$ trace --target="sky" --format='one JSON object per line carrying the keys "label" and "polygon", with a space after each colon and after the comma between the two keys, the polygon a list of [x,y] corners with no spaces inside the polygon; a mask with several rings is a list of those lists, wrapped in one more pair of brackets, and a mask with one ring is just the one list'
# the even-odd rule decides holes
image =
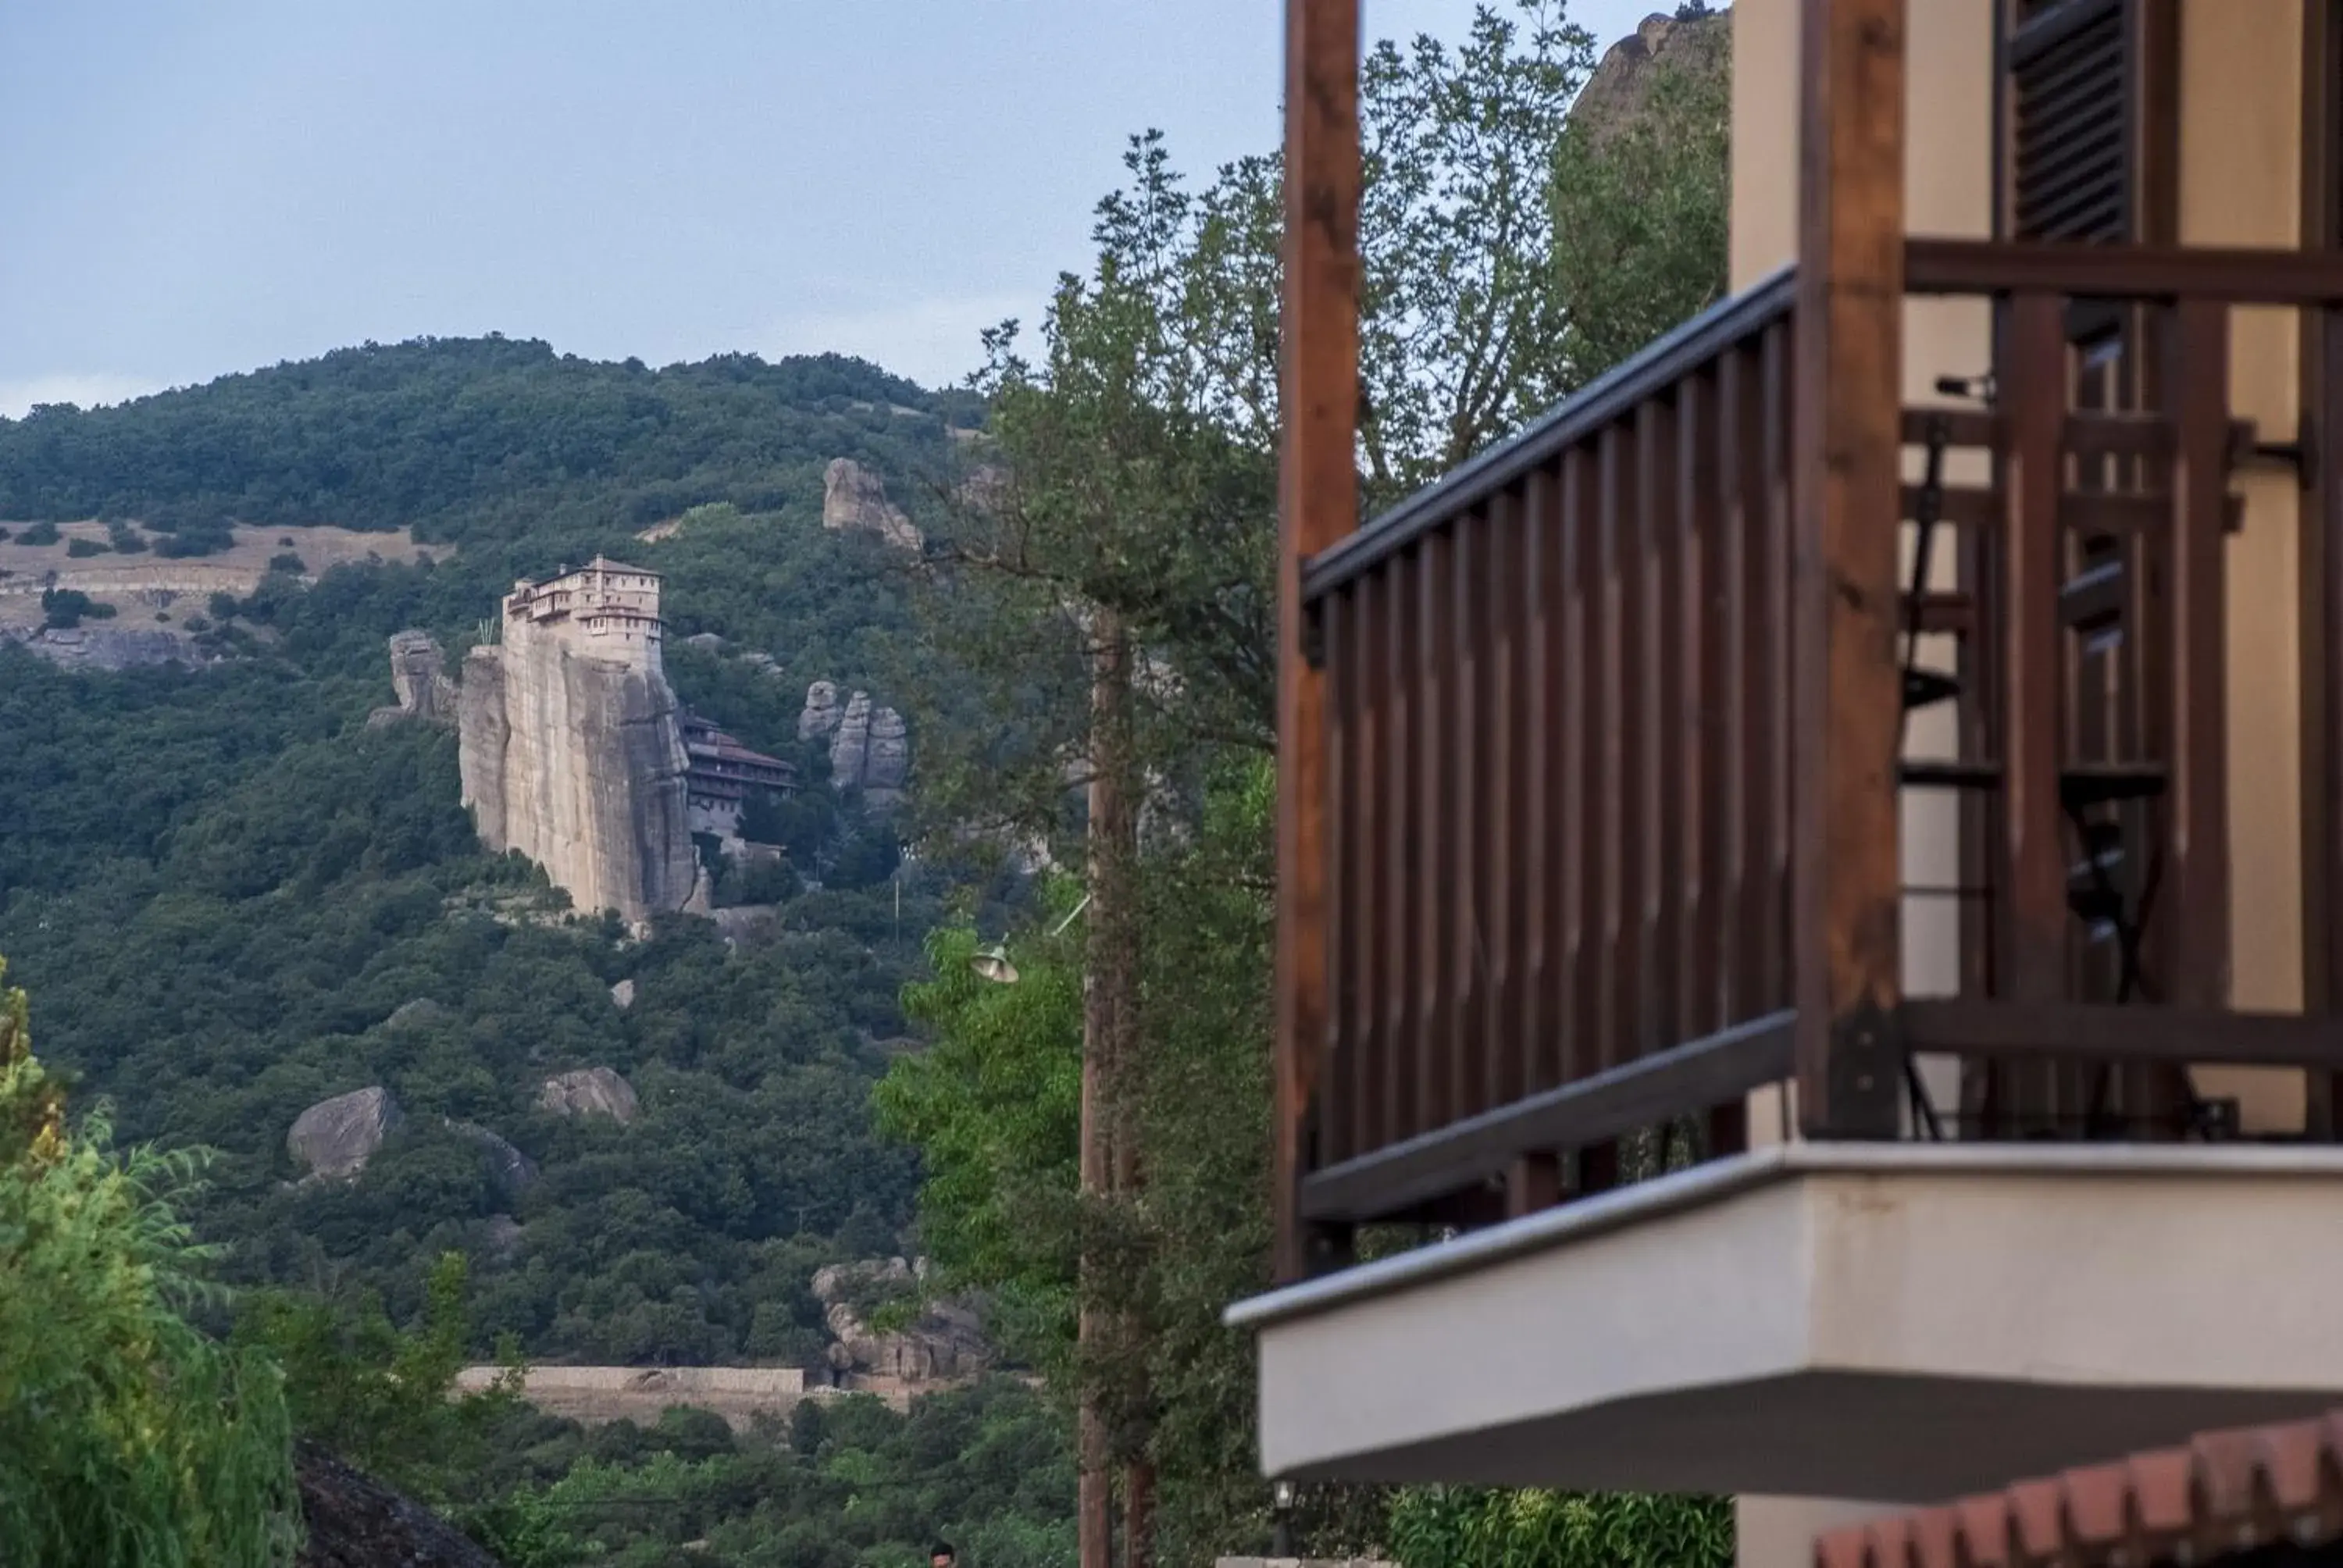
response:
{"label": "sky", "polygon": [[[0,417],[45,402],[101,403],[362,342],[502,333],[592,357],[667,364],[724,352],[856,354],[931,386],[974,368],[979,330],[1007,317],[1037,322],[1053,277],[1086,260],[1091,206],[1118,183],[1128,135],[1160,127],[1181,166],[1197,173],[1276,141],[1282,34],[1277,0],[30,0],[0,1]],[[1369,36],[1462,35],[1473,0],[1363,0]],[[1568,15],[1605,45],[1629,33],[1656,0],[1568,0]]]}

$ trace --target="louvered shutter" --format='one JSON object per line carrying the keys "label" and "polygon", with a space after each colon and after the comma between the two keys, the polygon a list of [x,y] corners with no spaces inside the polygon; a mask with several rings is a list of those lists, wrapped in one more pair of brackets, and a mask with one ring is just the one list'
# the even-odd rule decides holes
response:
{"label": "louvered shutter", "polygon": [[2013,136],[2009,160],[2011,237],[2022,240],[2120,242],[2134,236],[2137,175],[2134,135],[2139,95],[2136,30],[2128,19],[2127,0],[2019,0],[2006,45]]}

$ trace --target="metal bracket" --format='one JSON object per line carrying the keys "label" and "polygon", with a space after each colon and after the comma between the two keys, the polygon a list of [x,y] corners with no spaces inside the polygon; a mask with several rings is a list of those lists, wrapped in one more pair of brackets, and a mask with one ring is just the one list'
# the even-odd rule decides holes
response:
{"label": "metal bracket", "polygon": [[1819,1136],[1854,1140],[1896,1140],[1902,1131],[1899,1098],[1906,1087],[1903,1063],[1907,1056],[1900,1020],[1895,1013],[1866,1004],[1838,1020],[1831,1031],[1826,1078],[1829,1099],[1829,1124]]}
{"label": "metal bracket", "polygon": [[1322,608],[1312,607],[1305,610],[1300,630],[1301,650],[1307,665],[1314,670],[1323,670],[1325,664],[1325,646]]}

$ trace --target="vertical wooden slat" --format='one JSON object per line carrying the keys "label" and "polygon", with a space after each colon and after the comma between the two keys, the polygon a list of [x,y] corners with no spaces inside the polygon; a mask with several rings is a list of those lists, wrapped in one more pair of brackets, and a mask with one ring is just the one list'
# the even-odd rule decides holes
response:
{"label": "vertical wooden slat", "polygon": [[[2330,1015],[2343,1013],[2343,309],[2305,314],[2311,337],[2306,365],[2317,365],[2318,374],[2305,387],[2307,443],[2311,456],[2303,503],[2304,645],[2304,891],[2306,1007]],[[2331,1140],[2343,1132],[2343,1072],[2315,1075],[2310,1085],[2309,1131]],[[2331,159],[2326,166],[2343,198],[2343,173]],[[2328,93],[2343,101],[2343,70]],[[2343,55],[2343,35],[2329,45]],[[2329,111],[2343,119],[2343,102]],[[2343,135],[2337,136],[2337,153],[2343,153]]]}
{"label": "vertical wooden slat", "polygon": [[1605,826],[1599,849],[1602,859],[1600,941],[1608,957],[1597,975],[1597,1016],[1593,1056],[1601,1068],[1616,1065],[1633,1055],[1644,984],[1641,869],[1648,815],[1648,782],[1643,779],[1643,731],[1650,715],[1636,709],[1641,693],[1635,660],[1646,597],[1636,518],[1635,467],[1628,431],[1616,424],[1604,431],[1599,443],[1599,628],[1592,656],[1602,704],[1592,719],[1592,731],[1604,762],[1595,788],[1605,804]]}
{"label": "vertical wooden slat", "polygon": [[1722,970],[1717,900],[1725,853],[1726,760],[1719,707],[1726,674],[1724,658],[1726,610],[1719,567],[1723,515],[1716,487],[1715,416],[1717,386],[1714,371],[1690,376],[1679,389],[1677,416],[1680,542],[1680,663],[1684,681],[1679,714],[1671,715],[1684,760],[1676,811],[1679,837],[1687,857],[1674,960],[1679,980],[1678,1027],[1686,1039],[1712,1033],[1729,1021],[1722,1007]]}
{"label": "vertical wooden slat", "polygon": [[1795,427],[1793,373],[1796,337],[1792,328],[1777,327],[1766,331],[1761,352],[1761,389],[1755,471],[1762,531],[1753,565],[1759,580],[1751,584],[1758,678],[1755,699],[1762,727],[1752,808],[1759,839],[1760,878],[1755,890],[1755,926],[1748,933],[1766,994],[1765,1010],[1794,1005],[1791,880],[1793,790],[1792,730],[1794,686],[1791,578],[1793,557],[1792,457]]}
{"label": "vertical wooden slat", "polygon": [[1328,597],[1319,606],[1321,644],[1328,694],[1326,839],[1329,848],[1326,880],[1328,1028],[1318,1088],[1314,1162],[1321,1166],[1337,1163],[1358,1151],[1354,1087],[1359,1069],[1356,1050],[1359,983],[1365,973],[1356,962],[1356,933],[1363,906],[1352,879],[1359,860],[1361,815],[1357,801],[1359,767],[1363,759],[1359,687],[1351,651],[1357,590],[1354,585]]}
{"label": "vertical wooden slat", "polygon": [[1523,494],[1511,487],[1493,500],[1486,603],[1493,630],[1492,729],[1493,812],[1490,825],[1491,920],[1487,939],[1491,970],[1487,1103],[1507,1104],[1523,1094],[1525,1081],[1519,993],[1528,963],[1523,940],[1524,889],[1529,874],[1525,857],[1528,740],[1525,731],[1525,645],[1530,633],[1526,588]]}
{"label": "vertical wooden slat", "polygon": [[2063,299],[2039,293],[2018,296],[2009,307],[2000,392],[2006,433],[2004,455],[2005,521],[1998,554],[1998,599],[2004,675],[1997,749],[2003,769],[1998,925],[2000,995],[2012,1001],[2052,1001],[2064,997],[2068,926],[2059,771],[2064,762],[2061,717],[2063,632],[2058,598],[2065,561],[2059,514],[2065,482],[2059,443],[2068,403]]}
{"label": "vertical wooden slat", "polygon": [[1560,689],[1561,729],[1557,754],[1557,790],[1561,798],[1561,849],[1553,861],[1556,876],[1550,893],[1561,924],[1563,961],[1555,967],[1556,989],[1552,1012],[1557,1037],[1557,1082],[1570,1082],[1591,1071],[1597,975],[1601,963],[1600,846],[1606,821],[1593,739],[1599,699],[1592,658],[1600,549],[1593,533],[1597,519],[1587,452],[1575,445],[1561,454],[1559,470],[1556,628],[1551,648],[1550,677]]}
{"label": "vertical wooden slat", "polygon": [[1484,1082],[1482,992],[1485,986],[1484,944],[1487,829],[1486,783],[1490,719],[1486,707],[1485,619],[1482,601],[1486,575],[1481,562],[1487,532],[1485,514],[1475,511],[1456,518],[1449,530],[1453,551],[1450,578],[1452,662],[1448,690],[1456,731],[1453,760],[1456,786],[1451,806],[1456,859],[1446,896],[1455,907],[1451,919],[1450,991],[1443,1026],[1450,1075],[1449,1118],[1461,1119],[1480,1111]]}
{"label": "vertical wooden slat", "polygon": [[1656,396],[1644,402],[1636,419],[1637,479],[1644,602],[1635,660],[1642,671],[1642,793],[1646,811],[1640,869],[1643,980],[1635,1053],[1649,1055],[1675,1043],[1679,1037],[1677,974],[1684,955],[1672,949],[1681,925],[1684,827],[1675,809],[1684,766],[1683,644],[1676,620],[1681,611],[1683,559],[1675,407]]}
{"label": "vertical wooden slat", "polygon": [[1562,1020],[1549,1005],[1563,960],[1558,901],[1553,895],[1560,858],[1559,817],[1570,803],[1563,799],[1555,766],[1560,728],[1559,681],[1554,677],[1560,612],[1559,569],[1561,562],[1556,473],[1551,465],[1534,469],[1526,484],[1522,519],[1523,548],[1520,571],[1524,633],[1522,760],[1523,807],[1521,862],[1525,873],[1522,929],[1526,964],[1519,984],[1522,1076],[1524,1092],[1535,1092],[1556,1083],[1556,1050]]}
{"label": "vertical wooden slat", "polygon": [[1895,1136],[1900,1078],[1888,1030],[1900,991],[1900,875],[1896,780],[1900,711],[1896,636],[1904,236],[1905,0],[1803,0],[1797,361],[1796,820],[1794,869],[1799,1124],[1809,1136]]}
{"label": "vertical wooden slat", "polygon": [[2173,707],[2168,732],[2173,749],[2168,849],[2171,944],[2166,959],[2169,1000],[2177,1006],[2216,1009],[2230,1004],[2230,903],[2227,773],[2225,585],[2223,572],[2227,478],[2228,326],[2227,303],[2218,300],[2182,300],[2176,312],[2173,391],[2176,449],[2169,602]]}
{"label": "vertical wooden slat", "polygon": [[1378,979],[1383,1002],[1382,1081],[1371,1090],[1384,1109],[1383,1125],[1393,1141],[1404,1139],[1418,1131],[1413,1063],[1424,1048],[1416,1003],[1417,949],[1410,919],[1426,894],[1416,877],[1418,842],[1423,831],[1416,798],[1420,699],[1413,630],[1420,609],[1416,555],[1403,552],[1387,563],[1389,627],[1374,654],[1383,664],[1383,688],[1390,700],[1389,744],[1384,757],[1385,837],[1378,854],[1385,876],[1373,895],[1379,899],[1383,941]]}
{"label": "vertical wooden slat", "polygon": [[1447,1035],[1454,883],[1453,853],[1455,818],[1452,766],[1456,729],[1446,673],[1450,660],[1449,540],[1436,533],[1423,541],[1417,564],[1418,616],[1414,629],[1422,671],[1418,691],[1421,835],[1418,887],[1423,895],[1416,906],[1418,994],[1414,1091],[1419,1129],[1437,1128],[1449,1119],[1451,1101],[1444,1054],[1453,1038]]}
{"label": "vertical wooden slat", "polygon": [[[2302,475],[2299,587],[2302,635],[2303,960],[2306,1010],[2331,1015],[2343,1010],[2343,311],[2329,309],[2299,313],[2304,445],[2308,457]],[[2301,232],[2303,246],[2334,254],[2343,250],[2343,5],[2337,0],[2305,0],[2302,45]],[[2343,1131],[2343,1075],[2328,1072],[2310,1077],[2307,1131],[2331,1140]]]}
{"label": "vertical wooden slat", "polygon": [[1298,1210],[1303,1134],[1329,1022],[1326,967],[1325,682],[1304,656],[1301,572],[1302,562],[1357,528],[1359,507],[1354,457],[1358,401],[1358,223],[1363,164],[1357,111],[1360,46],[1359,0],[1288,0],[1285,52],[1284,206],[1281,358],[1278,722],[1279,729],[1274,1161],[1275,1272],[1284,1282],[1305,1274],[1310,1255]]}
{"label": "vertical wooden slat", "polygon": [[1757,1015],[1763,1009],[1752,960],[1757,934],[1751,904],[1760,833],[1751,813],[1758,782],[1758,683],[1762,651],[1752,630],[1761,564],[1755,538],[1765,509],[1758,476],[1763,457],[1752,451],[1751,432],[1763,429],[1756,367],[1751,349],[1737,345],[1720,359],[1715,419],[1721,517],[1720,591],[1724,608],[1713,636],[1726,678],[1719,686],[1719,742],[1726,780],[1719,803],[1725,829],[1719,959],[1725,987],[1723,1011],[1730,1021]]}
{"label": "vertical wooden slat", "polygon": [[1387,573],[1368,573],[1347,591],[1347,634],[1336,678],[1351,691],[1347,705],[1354,738],[1345,765],[1349,783],[1344,800],[1353,819],[1342,839],[1351,864],[1335,869],[1336,897],[1359,906],[1341,912],[1350,936],[1340,961],[1345,968],[1348,1070],[1344,1076],[1353,1154],[1363,1154],[1381,1147],[1390,1137],[1378,1093],[1383,1042],[1377,972],[1383,909],[1373,894],[1378,881],[1378,856],[1386,833],[1381,793],[1381,756],[1389,747],[1387,699],[1376,648],[1384,633],[1383,608],[1390,586]]}

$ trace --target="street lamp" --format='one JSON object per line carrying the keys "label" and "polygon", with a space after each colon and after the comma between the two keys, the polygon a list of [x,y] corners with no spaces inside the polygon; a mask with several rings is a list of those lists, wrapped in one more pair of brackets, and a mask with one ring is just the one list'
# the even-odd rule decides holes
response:
{"label": "street lamp", "polygon": [[1292,1558],[1295,1554],[1292,1544],[1292,1516],[1295,1501],[1295,1488],[1291,1481],[1281,1479],[1272,1483],[1272,1556],[1282,1559]]}
{"label": "street lamp", "polygon": [[997,942],[978,950],[969,960],[970,966],[979,977],[993,983],[1012,984],[1019,980],[1019,972],[1007,955],[1005,944]]}
{"label": "street lamp", "polygon": [[[981,978],[995,984],[1014,984],[1020,979],[1019,972],[1009,958],[1004,942],[996,942],[979,949],[969,960],[970,967]],[[1087,892],[1081,901],[1048,934],[1053,939],[1061,934],[1091,901]]]}

